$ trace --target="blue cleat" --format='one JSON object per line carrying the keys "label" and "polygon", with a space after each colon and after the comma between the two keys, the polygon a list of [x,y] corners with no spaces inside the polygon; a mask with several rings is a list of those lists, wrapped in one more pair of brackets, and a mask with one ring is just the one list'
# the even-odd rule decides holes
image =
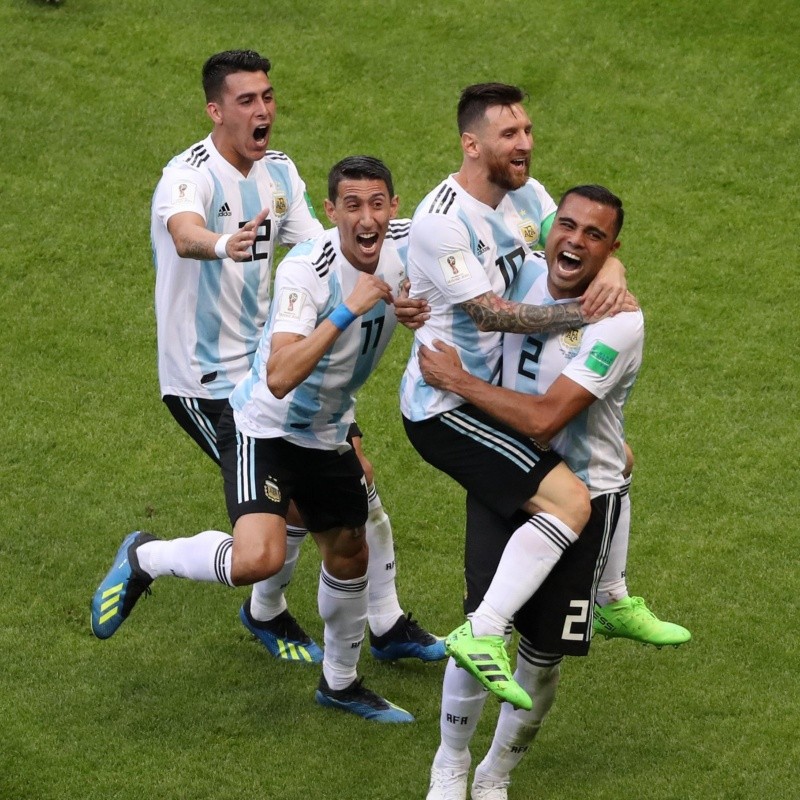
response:
{"label": "blue cleat", "polygon": [[339,690],[332,690],[328,686],[323,674],[315,694],[315,701],[323,706],[342,710],[360,716],[365,719],[383,723],[405,723],[414,722],[414,718],[409,712],[390,702],[364,687],[361,679],[357,679],[345,689]]}
{"label": "blue cleat", "polygon": [[272,656],[279,659],[304,663],[321,663],[323,659],[323,650],[308,636],[287,609],[271,620],[265,622],[256,620],[250,615],[250,598],[248,598],[240,609],[239,616],[244,625],[266,648]]}
{"label": "blue cleat", "polygon": [[405,616],[401,616],[389,631],[380,636],[375,636],[370,630],[370,649],[374,658],[381,661],[396,660],[406,658],[416,658],[426,662],[446,659],[445,641],[431,634],[420,626],[409,614]]}
{"label": "blue cleat", "polygon": [[128,616],[142,594],[151,592],[149,588],[153,579],[140,569],[136,555],[136,549],[144,543],[155,540],[155,536],[145,532],[135,531],[124,539],[115,557],[113,565],[95,592],[91,604],[91,631],[98,639],[106,639],[112,636]]}

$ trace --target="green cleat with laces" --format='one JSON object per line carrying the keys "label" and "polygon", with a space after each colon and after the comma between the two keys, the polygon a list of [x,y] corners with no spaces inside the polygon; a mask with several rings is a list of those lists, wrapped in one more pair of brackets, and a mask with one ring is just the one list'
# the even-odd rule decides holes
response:
{"label": "green cleat with laces", "polygon": [[618,601],[601,607],[595,606],[593,613],[593,632],[608,638],[624,638],[661,648],[665,646],[678,646],[691,640],[691,633],[685,628],[676,624],[659,620],[653,612],[649,610],[642,597],[626,597]]}

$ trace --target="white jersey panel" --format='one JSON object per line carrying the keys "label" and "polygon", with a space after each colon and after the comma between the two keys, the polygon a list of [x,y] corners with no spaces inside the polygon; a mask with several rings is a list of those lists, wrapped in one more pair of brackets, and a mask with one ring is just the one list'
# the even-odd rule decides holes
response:
{"label": "white jersey panel", "polygon": [[[322,227],[308,208],[304,184],[290,158],[273,150],[253,166],[246,178],[218,153],[210,136],[169,161],[152,198],[151,236],[156,274],[155,299],[161,393],[187,397],[225,399],[238,381],[249,371],[269,307],[271,273],[275,243],[291,245],[321,234]],[[237,263],[230,259],[201,261],[179,257],[166,226],[172,215],[187,211],[201,215],[210,231],[230,235],[268,206],[271,213],[258,233],[251,260]]]}
{"label": "white jersey panel", "polygon": [[[522,335],[506,334],[504,338],[502,385],[527,394],[543,395],[562,373],[599,398],[568,424],[550,443],[570,467],[588,486],[592,496],[620,489],[626,480],[621,476],[625,465],[623,408],[641,366],[644,335],[643,317],[641,312],[619,314],[583,328],[562,333]],[[522,279],[512,292],[512,299],[533,304],[555,303],[547,290],[547,276],[544,272],[531,283]]]}
{"label": "white jersey panel", "polygon": [[[239,383],[230,398],[237,427],[248,435],[257,438],[282,438],[301,446],[320,449],[333,449],[343,444],[354,418],[355,394],[378,364],[396,326],[394,307],[382,301],[347,327],[305,381],[281,400],[274,397],[265,383],[272,333],[290,332],[308,336],[352,292],[360,274],[341,254],[338,230],[332,229],[319,237],[294,248],[277,268],[272,307],[253,365],[247,377]],[[395,221],[383,246],[376,274],[397,290],[405,275],[405,265],[401,255],[405,250],[408,221]]]}
{"label": "white jersey panel", "polygon": [[408,254],[408,271],[411,284],[411,297],[425,297],[431,308],[431,317],[415,334],[413,348],[401,383],[401,411],[409,420],[420,421],[463,404],[461,397],[428,386],[422,378],[417,361],[418,348],[439,339],[457,348],[466,370],[491,383],[497,381],[501,350],[501,333],[480,332],[460,304],[490,291],[505,297],[526,257],[538,246],[542,221],[556,210],[556,205],[540,183],[530,178],[522,188],[507,194],[495,210],[470,195],[450,176],[432,191],[418,206],[412,222]]}

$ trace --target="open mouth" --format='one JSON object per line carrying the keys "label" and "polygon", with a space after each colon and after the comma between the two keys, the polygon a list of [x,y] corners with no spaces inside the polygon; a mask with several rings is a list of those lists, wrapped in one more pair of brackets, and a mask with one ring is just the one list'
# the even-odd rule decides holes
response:
{"label": "open mouth", "polygon": [[359,245],[363,248],[368,250],[373,248],[377,245],[378,239],[378,232],[368,233],[357,234],[356,239]]}
{"label": "open mouth", "polygon": [[263,125],[255,128],[253,134],[254,140],[257,146],[262,147],[266,145],[269,133],[269,125]]}
{"label": "open mouth", "polygon": [[582,265],[582,261],[580,257],[571,251],[563,250],[558,253],[558,264],[560,269],[565,272],[571,272],[579,269]]}

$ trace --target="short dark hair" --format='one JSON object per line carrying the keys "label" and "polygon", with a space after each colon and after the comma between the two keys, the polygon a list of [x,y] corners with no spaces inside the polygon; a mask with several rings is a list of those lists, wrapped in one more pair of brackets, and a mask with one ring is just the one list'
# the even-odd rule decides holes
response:
{"label": "short dark hair", "polygon": [[395,196],[391,172],[381,160],[370,156],[358,155],[344,158],[332,167],[328,176],[328,199],[332,202],[336,201],[338,194],[338,187],[341,181],[347,179],[369,179],[382,180],[386,185],[390,198]]}
{"label": "short dark hair", "polygon": [[205,63],[202,70],[202,81],[207,103],[221,99],[225,78],[230,74],[237,72],[255,72],[262,71],[267,75],[272,67],[269,59],[252,50],[229,50],[212,55]]}
{"label": "short dark hair", "polygon": [[471,85],[463,89],[458,103],[457,118],[459,135],[470,129],[480,120],[484,117],[488,108],[494,106],[508,106],[520,103],[527,99],[527,93],[519,87],[500,83],[485,83]]}
{"label": "short dark hair", "polygon": [[613,208],[616,212],[616,229],[613,236],[616,238],[622,228],[624,220],[624,211],[621,199],[604,186],[594,184],[592,185],[579,185],[567,190],[562,196],[559,202],[559,209],[568,196],[573,195],[577,195],[606,206]]}

